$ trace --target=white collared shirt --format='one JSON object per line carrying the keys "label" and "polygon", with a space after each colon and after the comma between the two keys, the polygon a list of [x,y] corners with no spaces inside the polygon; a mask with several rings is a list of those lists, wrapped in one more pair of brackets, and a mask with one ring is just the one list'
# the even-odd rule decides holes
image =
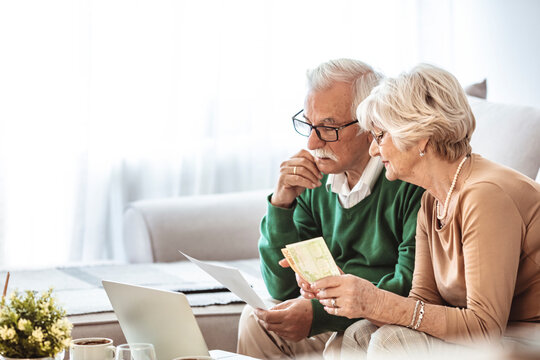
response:
{"label": "white collared shirt", "polygon": [[350,191],[345,173],[333,174],[329,174],[326,184],[326,189],[338,194],[339,200],[343,208],[348,209],[354,206],[366,197],[371,194],[371,191],[381,172],[383,167],[380,157],[376,157],[370,159],[363,172],[357,184]]}

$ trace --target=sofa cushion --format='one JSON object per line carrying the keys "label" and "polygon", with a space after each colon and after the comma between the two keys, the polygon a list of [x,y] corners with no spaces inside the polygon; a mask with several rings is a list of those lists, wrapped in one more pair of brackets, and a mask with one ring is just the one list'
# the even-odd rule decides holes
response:
{"label": "sofa cushion", "polygon": [[165,262],[185,260],[178,250],[201,260],[229,260],[258,258],[258,243],[260,222],[266,211],[266,198],[271,190],[265,189],[253,191],[223,194],[204,195],[139,201],[131,203],[124,216],[124,240],[128,262]]}
{"label": "sofa cushion", "polygon": [[512,168],[534,179],[540,167],[540,109],[531,107],[490,102],[473,97],[469,97],[469,101],[476,120],[476,129],[472,136],[471,143],[473,151],[486,158]]}

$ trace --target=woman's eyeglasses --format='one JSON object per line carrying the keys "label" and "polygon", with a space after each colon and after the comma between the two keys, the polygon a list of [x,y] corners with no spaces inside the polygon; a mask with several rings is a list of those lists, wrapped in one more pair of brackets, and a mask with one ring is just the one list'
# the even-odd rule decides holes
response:
{"label": "woman's eyeglasses", "polygon": [[375,133],[374,131],[370,131],[371,134],[376,143],[380,146],[382,140],[385,134],[385,131],[381,131],[380,133]]}

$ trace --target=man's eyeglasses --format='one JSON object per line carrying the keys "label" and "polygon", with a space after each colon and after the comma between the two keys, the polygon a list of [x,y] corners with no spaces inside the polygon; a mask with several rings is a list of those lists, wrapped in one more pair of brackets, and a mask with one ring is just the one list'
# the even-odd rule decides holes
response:
{"label": "man's eyeglasses", "polygon": [[302,109],[292,117],[294,128],[296,132],[303,136],[308,137],[310,136],[312,130],[316,130],[315,131],[319,139],[326,142],[334,142],[339,140],[338,131],[358,122],[358,119],[338,127],[324,126],[314,126],[298,118],[298,117],[304,110]]}
{"label": "man's eyeglasses", "polygon": [[375,133],[374,131],[371,131],[371,134],[376,143],[380,146],[382,140],[385,134],[384,130],[379,133]]}

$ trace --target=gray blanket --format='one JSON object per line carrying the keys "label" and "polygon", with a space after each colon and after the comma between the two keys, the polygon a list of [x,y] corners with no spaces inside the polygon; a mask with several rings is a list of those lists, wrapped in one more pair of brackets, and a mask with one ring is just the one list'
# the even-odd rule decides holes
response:
{"label": "gray blanket", "polygon": [[[112,307],[101,284],[103,279],[168,290],[185,292],[192,307],[242,302],[237,296],[227,290],[219,283],[196,266],[188,261],[181,261],[172,263],[126,264],[105,264],[89,266],[79,266],[45,269],[16,271],[10,272],[10,279],[8,293],[16,289],[20,291],[29,290],[43,291],[53,286],[54,294],[70,315],[112,311]],[[243,274],[246,279],[263,298],[269,297],[262,282],[258,259],[223,262],[225,264],[238,268]],[[6,271],[1,271],[0,279],[5,279]]]}

